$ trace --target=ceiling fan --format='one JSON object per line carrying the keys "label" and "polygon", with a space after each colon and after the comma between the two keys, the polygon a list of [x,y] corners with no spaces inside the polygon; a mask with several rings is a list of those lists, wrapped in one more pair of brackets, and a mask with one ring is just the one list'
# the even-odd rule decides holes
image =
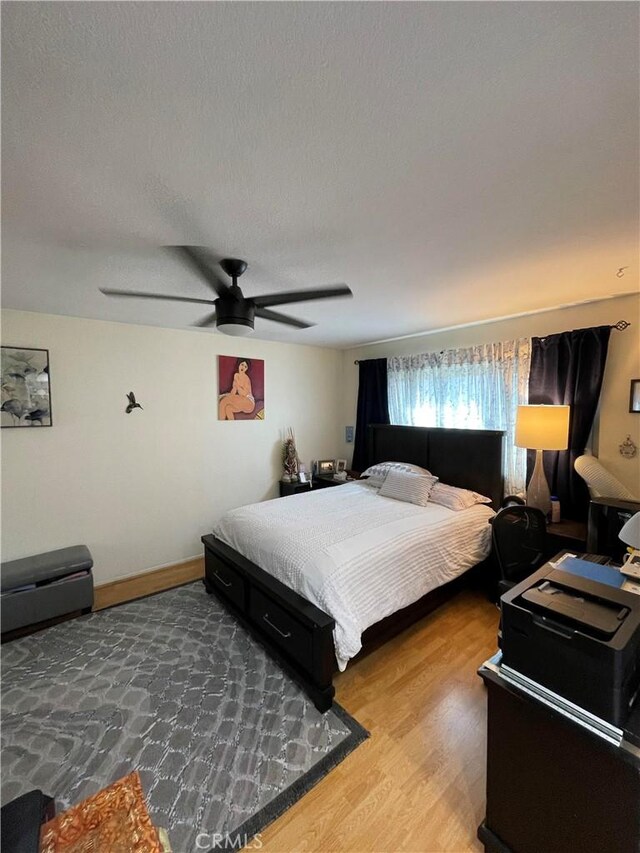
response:
{"label": "ceiling fan", "polygon": [[216,299],[203,299],[145,292],[100,288],[103,294],[111,296],[155,299],[213,305],[216,309],[194,324],[200,327],[216,326],[223,333],[235,336],[245,336],[254,331],[254,318],[258,317],[301,329],[308,328],[314,324],[271,310],[271,306],[306,301],[349,296],[353,293],[345,283],[316,289],[280,292],[245,298],[236,280],[247,270],[247,263],[241,259],[224,258],[218,264],[231,280],[230,286],[206,257],[200,249],[190,246],[177,246],[171,248],[196,271],[216,293]]}

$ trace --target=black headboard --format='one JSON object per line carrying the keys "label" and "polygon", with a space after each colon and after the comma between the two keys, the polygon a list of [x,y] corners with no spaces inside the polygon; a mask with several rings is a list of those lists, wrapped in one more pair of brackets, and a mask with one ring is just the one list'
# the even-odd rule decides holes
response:
{"label": "black headboard", "polygon": [[444,483],[476,491],[492,499],[492,508],[499,509],[503,496],[502,452],[504,431],[454,429],[389,425],[371,425],[368,429],[368,459],[370,465],[380,462],[391,461],[407,462],[426,468]]}

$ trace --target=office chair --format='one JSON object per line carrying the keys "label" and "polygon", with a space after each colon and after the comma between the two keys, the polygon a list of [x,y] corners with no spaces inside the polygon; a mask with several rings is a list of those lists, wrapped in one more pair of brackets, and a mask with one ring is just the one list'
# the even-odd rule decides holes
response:
{"label": "office chair", "polygon": [[498,585],[499,595],[503,594],[516,584],[533,573],[545,562],[546,544],[546,521],[544,513],[539,509],[524,505],[517,504],[507,506],[500,510],[492,520],[492,542],[501,577]]}

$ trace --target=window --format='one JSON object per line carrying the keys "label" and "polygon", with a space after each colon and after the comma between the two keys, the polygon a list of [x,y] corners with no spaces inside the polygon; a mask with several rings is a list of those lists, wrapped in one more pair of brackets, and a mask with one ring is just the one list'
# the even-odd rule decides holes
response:
{"label": "window", "polygon": [[475,429],[501,429],[505,431],[504,452],[505,489],[507,494],[524,494],[526,482],[526,450],[514,446],[517,406],[528,402],[528,383],[531,347],[529,338],[506,342],[404,357],[396,357],[388,359],[388,383],[390,423],[407,425]]}

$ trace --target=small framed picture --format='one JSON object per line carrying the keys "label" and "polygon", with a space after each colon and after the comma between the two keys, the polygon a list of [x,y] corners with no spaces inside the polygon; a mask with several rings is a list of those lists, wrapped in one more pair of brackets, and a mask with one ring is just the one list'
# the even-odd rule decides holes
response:
{"label": "small framed picture", "polygon": [[345,459],[337,459],[336,462],[336,472],[338,473],[345,472],[347,467],[347,460]]}
{"label": "small framed picture", "polygon": [[298,481],[302,483],[306,483],[309,482],[308,476],[306,472],[299,472],[298,475]]}
{"label": "small framed picture", "polygon": [[322,476],[323,475],[327,475],[335,473],[335,460],[319,460],[317,464],[318,466],[318,474]]}
{"label": "small framed picture", "polygon": [[630,393],[629,412],[634,413],[640,413],[640,379],[632,379],[630,385]]}

